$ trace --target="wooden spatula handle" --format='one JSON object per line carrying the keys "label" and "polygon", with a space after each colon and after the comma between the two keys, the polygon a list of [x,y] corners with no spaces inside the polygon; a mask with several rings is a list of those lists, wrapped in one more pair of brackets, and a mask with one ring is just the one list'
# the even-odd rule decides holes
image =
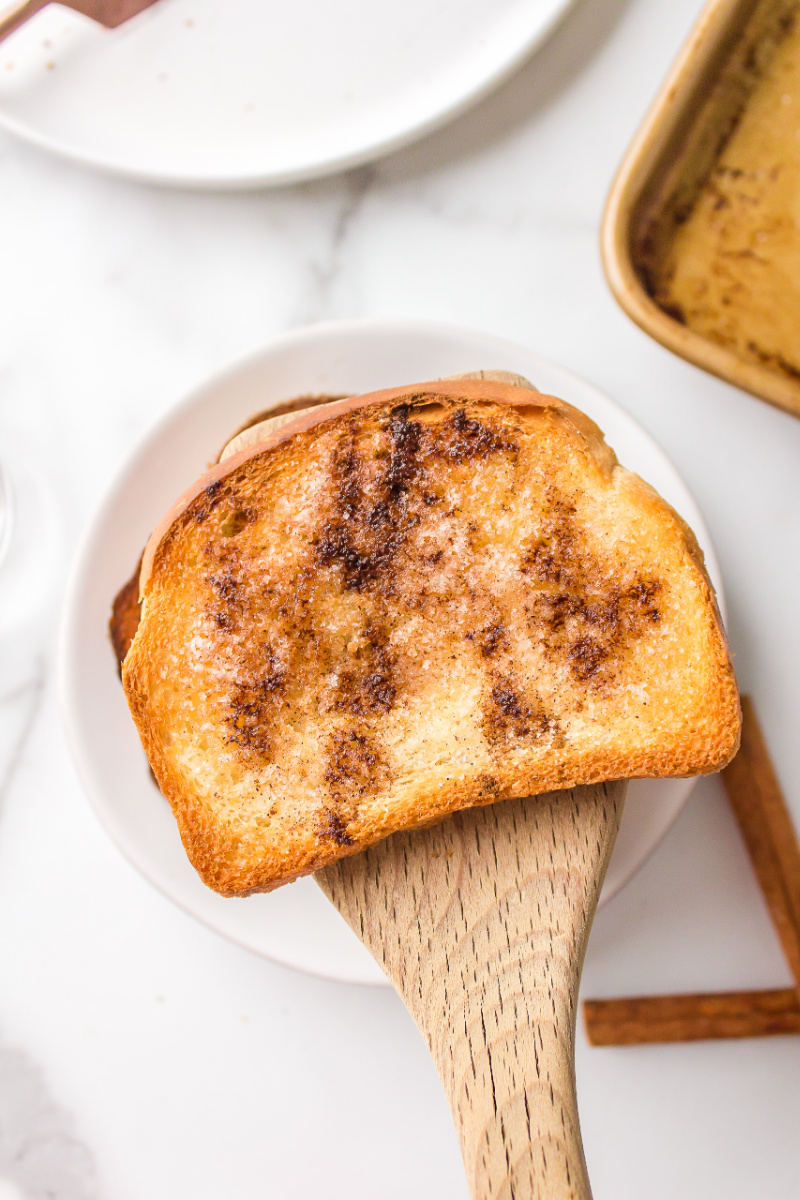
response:
{"label": "wooden spatula handle", "polygon": [[16,0],[18,1],[0,11],[0,42],[10,34],[52,0]]}
{"label": "wooden spatula handle", "polygon": [[574,1039],[578,985],[589,930],[622,811],[625,783],[603,784],[471,809],[431,828],[400,834],[318,873],[317,880],[391,978],[426,1039],[451,1104],[473,1200],[588,1200],[591,1196],[580,1135],[575,1092]]}

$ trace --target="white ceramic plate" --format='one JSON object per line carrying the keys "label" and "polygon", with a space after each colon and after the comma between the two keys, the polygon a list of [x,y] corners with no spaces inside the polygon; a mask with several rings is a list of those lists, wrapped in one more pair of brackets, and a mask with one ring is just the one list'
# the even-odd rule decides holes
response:
{"label": "white ceramic plate", "polygon": [[112,32],[58,5],[45,9],[0,46],[0,123],[13,132],[48,149],[99,168],[153,182],[196,187],[237,187],[290,182],[357,165],[423,134],[468,106],[506,75],[542,41],[573,0],[292,0],[288,3],[241,0],[162,0]]}
{"label": "white ceramic plate", "polygon": [[[302,879],[271,894],[227,900],[205,888],[185,857],[171,812],[149,777],[147,762],[126,705],[106,631],[112,597],[132,571],[149,533],[171,503],[200,473],[231,433],[254,413],[291,396],[312,393],[356,393],[477,369],[506,369],[529,377],[540,390],[558,395],[588,413],[605,432],[621,461],[652,483],[695,529],[722,604],[718,566],[702,517],[677,472],[653,440],[616,403],[581,378],[523,348],[484,335],[445,326],[403,321],[359,321],[308,327],[274,341],[257,356],[216,379],[168,411],[128,456],[87,530],[73,570],[62,627],[59,676],[63,716],[78,771],[101,822],[129,859],[161,890],[195,916],[234,941],[278,962],[334,979],[365,983],[386,982],[380,970],[311,879]],[[688,797],[692,780],[632,782],[622,825],[601,898],[605,901],[633,875],[672,823]]]}

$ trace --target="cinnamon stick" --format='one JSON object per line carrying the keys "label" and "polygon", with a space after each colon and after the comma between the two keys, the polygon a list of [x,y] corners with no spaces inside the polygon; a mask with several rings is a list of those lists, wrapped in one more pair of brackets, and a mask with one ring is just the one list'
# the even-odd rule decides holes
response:
{"label": "cinnamon stick", "polygon": [[744,695],[741,699],[743,715],[741,749],[720,775],[735,814],[789,966],[796,983],[800,986],[800,846],[750,698]]}
{"label": "cinnamon stick", "polygon": [[800,1034],[800,997],[794,988],[761,991],[655,996],[619,999],[584,1001],[583,1009],[589,1043],[595,1046],[626,1045],[765,1036],[785,1034]]}
{"label": "cinnamon stick", "polygon": [[588,1039],[592,1045],[625,1045],[800,1033],[800,845],[749,696],[741,697],[743,718],[741,748],[721,776],[795,982],[796,988],[741,992],[673,995],[584,1001],[583,1008]]}

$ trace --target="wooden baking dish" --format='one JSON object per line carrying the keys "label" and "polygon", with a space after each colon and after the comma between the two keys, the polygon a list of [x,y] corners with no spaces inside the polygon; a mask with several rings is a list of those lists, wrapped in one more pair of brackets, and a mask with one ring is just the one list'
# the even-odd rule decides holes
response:
{"label": "wooden baking dish", "polygon": [[[710,0],[622,163],[609,197],[602,227],[602,250],[608,282],[622,307],[643,329],[678,355],[800,417],[800,281],[791,267],[800,251],[800,185],[792,195],[786,190],[800,181],[800,94],[774,94],[788,75],[776,75],[790,51],[797,63],[794,43],[800,33],[799,0]],[[715,249],[707,261],[692,250],[691,260],[679,261],[690,228],[705,220]],[[742,143],[779,165],[743,171],[726,163]],[[670,283],[694,272],[692,297],[705,297],[687,308],[669,298]],[[777,218],[775,194],[764,189],[779,187],[795,202],[795,211]],[[764,285],[764,271],[786,283],[786,296],[775,299]],[[777,127],[797,135],[785,143],[783,159],[772,158]],[[768,86],[773,104],[793,106],[771,112],[761,99]],[[766,113],[763,141],[751,128]],[[748,326],[752,320],[767,335],[759,340]],[[782,324],[783,350],[770,323]],[[753,215],[750,229],[744,228],[745,204]],[[713,315],[706,293],[712,293],[716,309]],[[732,281],[731,270],[739,271],[739,282]],[[742,323],[735,327],[737,304]]]}

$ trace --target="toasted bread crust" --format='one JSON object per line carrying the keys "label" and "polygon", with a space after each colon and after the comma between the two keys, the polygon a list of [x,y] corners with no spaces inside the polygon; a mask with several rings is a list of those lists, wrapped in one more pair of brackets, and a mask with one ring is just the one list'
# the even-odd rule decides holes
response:
{"label": "toasted bread crust", "polygon": [[141,565],[141,557],[132,576],[121,588],[114,599],[109,624],[109,635],[120,670],[138,628],[141,614],[141,605],[139,599],[139,588]]}
{"label": "toasted bread crust", "polygon": [[696,540],[678,516],[642,481],[619,466],[595,425],[559,400],[481,380],[426,384],[355,398],[303,416],[211,471],[182,498],[152,537],[141,571],[142,619],[122,671],[129,704],[159,784],[172,805],[189,858],[207,883],[227,896],[268,890],[400,830],[436,821],[459,808],[606,779],[695,774],[718,770],[736,751],[739,727],[738,696],[724,634]]}

